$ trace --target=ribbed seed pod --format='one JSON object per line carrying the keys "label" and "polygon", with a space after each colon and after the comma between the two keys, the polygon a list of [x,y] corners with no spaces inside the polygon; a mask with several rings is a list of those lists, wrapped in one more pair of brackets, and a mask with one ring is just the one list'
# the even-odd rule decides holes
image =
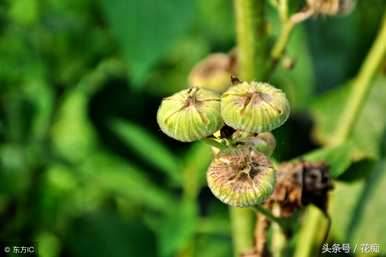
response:
{"label": "ribbed seed pod", "polygon": [[351,12],[355,6],[356,4],[356,0],[307,0],[308,7],[316,14],[319,14],[332,16],[337,15],[345,15]]}
{"label": "ribbed seed pod", "polygon": [[212,54],[195,65],[192,70],[188,78],[188,82],[190,86],[195,87],[200,87],[212,90],[220,94],[227,90],[231,86],[232,64],[231,58],[229,55],[221,53],[215,53],[217,54]]}
{"label": "ribbed seed pod", "polygon": [[274,151],[276,147],[276,140],[272,133],[270,132],[254,133],[250,133],[238,131],[237,131],[232,135],[232,139],[239,143],[253,147],[256,151],[263,153],[268,156],[271,156]]}
{"label": "ribbed seed pod", "polygon": [[204,138],[212,134],[223,126],[223,122],[220,113],[220,98],[216,93],[202,88],[190,88],[176,93],[170,97],[164,98],[157,112],[157,121],[162,131],[167,135],[177,140],[184,142],[190,142]]}
{"label": "ribbed seed pod", "polygon": [[270,160],[263,154],[256,151],[249,147],[244,146],[238,147],[231,147],[223,150],[218,153],[210,165],[207,172],[207,179],[208,185],[214,195],[223,202],[234,207],[247,207],[262,203],[273,193],[275,186],[275,170]]}
{"label": "ribbed seed pod", "polygon": [[282,125],[287,119],[290,113],[290,106],[287,98],[284,92],[266,83],[250,82],[252,83],[242,82],[232,87],[224,93],[221,99],[221,114],[226,124],[231,127],[236,129],[240,129],[247,132],[259,133],[260,132],[270,131]]}

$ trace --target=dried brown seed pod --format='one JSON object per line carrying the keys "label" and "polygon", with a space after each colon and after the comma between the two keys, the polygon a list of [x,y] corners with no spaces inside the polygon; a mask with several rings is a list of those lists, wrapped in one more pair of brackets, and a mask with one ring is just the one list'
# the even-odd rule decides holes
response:
{"label": "dried brown seed pod", "polygon": [[328,195],[328,191],[332,190],[332,183],[328,166],[323,162],[299,161],[301,162],[290,162],[281,164],[278,168],[277,175],[277,181],[275,191],[267,201],[266,204],[268,208],[273,208],[274,204],[280,206],[281,210],[280,216],[285,217],[291,216],[295,211],[303,206],[310,204],[313,204],[320,208],[322,211],[326,212]]}
{"label": "dried brown seed pod", "polygon": [[215,157],[208,169],[207,174],[207,179],[208,185],[214,195],[223,202],[232,206],[239,207],[247,207],[262,203],[272,194],[275,186],[275,170],[271,161],[264,154],[260,153],[249,147],[243,146],[230,147],[220,151]]}

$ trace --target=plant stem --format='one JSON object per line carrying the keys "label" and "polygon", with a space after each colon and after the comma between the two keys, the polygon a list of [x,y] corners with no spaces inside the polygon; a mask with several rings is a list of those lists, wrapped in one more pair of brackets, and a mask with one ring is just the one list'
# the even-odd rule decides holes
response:
{"label": "plant stem", "polygon": [[255,251],[256,257],[261,257],[265,256],[268,250],[267,247],[267,243],[268,239],[267,232],[270,226],[270,222],[264,215],[260,213],[256,213],[256,217],[257,221],[255,228]]}
{"label": "plant stem", "polygon": [[236,25],[237,41],[239,62],[240,66],[239,71],[239,75],[242,80],[261,80],[264,78],[266,71],[267,50],[266,27],[264,16],[264,0],[234,0],[235,15],[236,21]]}
{"label": "plant stem", "polygon": [[288,16],[288,0],[279,0],[278,9],[278,11],[282,27],[281,33],[280,34],[271,51],[271,58],[272,60],[269,72],[272,74],[278,62],[284,53],[287,45],[290,38],[291,33],[295,25],[295,24]]}
{"label": "plant stem", "polygon": [[294,27],[294,23],[289,19],[287,19],[283,26],[282,31],[278,39],[273,47],[271,54],[272,61],[274,64],[280,59],[284,52],[287,44],[290,38],[291,33]]}
{"label": "plant stem", "polygon": [[[272,248],[273,257],[281,257],[285,256],[286,251],[288,243],[287,238],[283,230],[283,227],[278,224],[274,223],[272,225],[272,243],[271,250]],[[281,206],[277,204],[276,203],[273,207],[272,211],[273,215],[278,216],[281,214]]]}
{"label": "plant stem", "polygon": [[240,254],[247,251],[251,249],[253,245],[253,241],[252,237],[253,233],[253,220],[252,213],[249,209],[245,208],[237,208],[231,207],[230,209],[231,227],[234,246],[234,256],[240,256]]}
{"label": "plant stem", "polygon": [[275,216],[268,210],[260,205],[256,205],[252,207],[255,211],[260,213],[266,217],[269,220],[280,225],[280,226],[284,228],[287,227],[286,221],[282,219]]}
{"label": "plant stem", "polygon": [[302,227],[300,231],[297,245],[293,257],[302,257],[319,256],[316,252],[315,247],[320,247],[320,242],[322,238],[321,234],[325,234],[326,226],[327,222],[324,222],[323,215],[320,210],[313,206],[310,206],[307,210],[304,216],[304,221],[303,219]]}
{"label": "plant stem", "polygon": [[[332,145],[338,145],[346,141],[353,129],[371,88],[371,81],[379,67],[386,53],[386,11],[384,15],[381,26],[382,26],[357,76],[357,77],[353,83],[352,90],[349,98],[339,120],[335,135],[333,135],[333,140],[329,143]],[[308,209],[307,215],[301,230],[299,242],[307,242],[307,244],[298,244],[295,253],[294,257],[306,257],[311,256],[312,247],[314,242],[319,239],[320,234],[326,230],[327,225],[322,223],[323,217],[322,213],[314,209]]]}
{"label": "plant stem", "polygon": [[203,141],[209,145],[215,147],[219,149],[222,149],[226,147],[226,145],[220,142],[213,138],[205,138]]}
{"label": "plant stem", "polygon": [[[262,80],[266,74],[267,68],[266,62],[267,58],[267,46],[266,28],[264,16],[265,0],[234,0],[236,27],[238,56],[239,60],[239,75],[242,80]],[[232,234],[235,252],[235,256],[239,256],[243,252],[250,250],[253,245],[252,234],[253,236],[253,220],[252,213],[249,209],[231,208],[230,213],[232,228]]]}
{"label": "plant stem", "polygon": [[362,66],[356,78],[353,83],[351,92],[345,107],[340,117],[336,131],[331,142],[332,145],[338,145],[344,142],[350,135],[359,116],[371,88],[371,80],[382,62],[386,52],[386,11],[382,22],[382,26],[375,41]]}

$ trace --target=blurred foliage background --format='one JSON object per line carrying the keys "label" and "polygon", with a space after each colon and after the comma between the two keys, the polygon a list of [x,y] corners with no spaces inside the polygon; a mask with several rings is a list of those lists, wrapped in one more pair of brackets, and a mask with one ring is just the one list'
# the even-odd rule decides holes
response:
{"label": "blurred foliage background", "polygon": [[[11,0],[1,0],[0,5],[0,242],[34,242],[39,257],[71,256],[115,257],[126,256],[134,257],[175,256],[226,257],[233,255],[227,207],[213,197],[205,184],[205,171],[211,159],[210,148],[202,143],[182,144],[168,138],[159,131],[155,117],[161,98],[187,86],[187,77],[194,64],[212,52],[227,52],[235,46],[233,7],[230,0]],[[349,81],[355,76],[376,34],[386,4],[384,0],[360,1],[350,16],[312,19],[296,29],[288,48],[288,55],[295,60],[296,66],[291,72],[279,66],[271,82],[287,92],[294,110],[288,122],[274,133],[279,143],[275,156],[278,161],[289,160],[314,150],[328,141],[350,86]],[[382,74],[375,79],[372,92],[351,139],[349,156],[335,155],[338,181],[336,185],[337,196],[331,209],[333,224],[331,241],[380,243],[382,254],[386,254],[386,201],[384,195],[386,180],[385,110],[386,106],[386,64]],[[276,13],[267,5],[270,32],[273,38],[279,31]],[[291,2],[293,10],[299,9],[304,2],[295,0]]]}

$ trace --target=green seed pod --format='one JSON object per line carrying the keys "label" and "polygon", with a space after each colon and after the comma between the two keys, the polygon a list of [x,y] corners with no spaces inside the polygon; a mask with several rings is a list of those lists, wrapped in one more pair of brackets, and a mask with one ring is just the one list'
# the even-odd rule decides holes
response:
{"label": "green seed pod", "polygon": [[250,133],[238,131],[237,131],[232,135],[232,139],[239,143],[250,146],[257,151],[263,153],[268,156],[272,155],[276,147],[276,140],[272,133],[270,132],[264,132],[256,134],[257,133]]}
{"label": "green seed pod", "polygon": [[170,97],[164,98],[157,112],[157,121],[162,131],[167,135],[177,140],[184,142],[190,142],[204,138],[212,134],[223,126],[223,122],[220,113],[220,99],[218,95],[208,90],[200,88],[190,88],[176,93]]}
{"label": "green seed pod", "polygon": [[275,170],[271,161],[263,154],[256,151],[249,147],[244,146],[238,147],[230,147],[219,152],[208,168],[207,177],[208,185],[214,195],[223,202],[234,207],[248,207],[262,203],[273,193],[275,186]]}
{"label": "green seed pod", "polygon": [[194,66],[188,78],[188,82],[190,86],[204,88],[209,89],[221,94],[225,91],[231,86],[231,82],[230,78],[232,74],[231,69],[231,59],[229,55],[220,53],[215,53],[217,54],[212,54],[207,57]]}
{"label": "green seed pod", "polygon": [[255,133],[270,131],[282,125],[287,120],[290,113],[290,106],[287,98],[284,92],[266,83],[250,82],[252,83],[242,82],[232,87],[224,93],[221,99],[221,113],[225,123],[229,126],[233,128]]}

